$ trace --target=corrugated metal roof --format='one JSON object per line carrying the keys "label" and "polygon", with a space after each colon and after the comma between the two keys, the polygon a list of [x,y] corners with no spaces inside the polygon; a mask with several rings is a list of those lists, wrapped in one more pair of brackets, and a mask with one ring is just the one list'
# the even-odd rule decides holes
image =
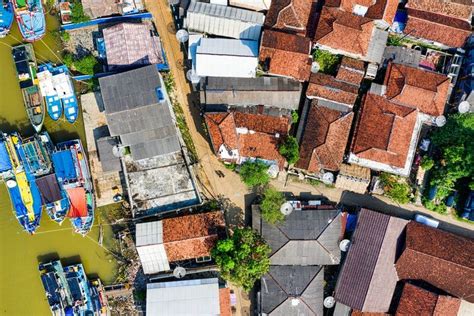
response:
{"label": "corrugated metal roof", "polygon": [[230,7],[226,6],[192,1],[188,9],[185,24],[189,31],[195,31],[219,36],[230,37],[238,39],[245,39],[258,40],[260,36],[262,26],[264,22],[264,15],[261,13]]}
{"label": "corrugated metal roof", "polygon": [[301,89],[301,85],[299,81],[293,80],[288,78],[276,77],[241,78],[208,77],[202,87],[202,89],[209,91],[210,90],[216,90],[220,91],[224,90],[253,91],[273,91],[277,92],[286,91],[298,91]]}
{"label": "corrugated metal roof", "polygon": [[203,38],[200,40],[200,44],[197,48],[197,54],[222,55],[234,56],[249,57],[258,57],[258,41],[246,40],[227,39],[219,38]]}
{"label": "corrugated metal roof", "polygon": [[147,284],[147,293],[146,314],[153,316],[199,315],[220,315],[219,294],[219,286],[217,277],[209,279],[203,279],[180,281],[156,283],[151,283]]}

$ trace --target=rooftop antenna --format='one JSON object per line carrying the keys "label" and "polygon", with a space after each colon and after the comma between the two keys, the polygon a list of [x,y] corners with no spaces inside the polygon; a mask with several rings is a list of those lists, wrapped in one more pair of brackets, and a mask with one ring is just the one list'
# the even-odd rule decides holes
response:
{"label": "rooftop antenna", "polygon": [[329,309],[333,307],[334,307],[335,303],[335,300],[333,296],[329,296],[325,298],[323,302],[324,307]]}
{"label": "rooftop antenna", "polygon": [[188,41],[189,39],[189,33],[185,29],[181,29],[177,31],[176,36],[176,37],[180,43],[184,43]]}
{"label": "rooftop antenna", "polygon": [[178,266],[173,271],[173,276],[178,279],[179,279],[183,278],[186,274],[186,269],[184,267]]}
{"label": "rooftop antenna", "polygon": [[445,125],[446,123],[446,117],[444,115],[440,115],[435,118],[435,122],[436,126],[441,127]]}
{"label": "rooftop antenna", "polygon": [[458,109],[459,113],[463,113],[461,114],[467,113],[473,111],[474,111],[474,106],[472,110],[471,111],[471,106],[469,102],[465,100],[466,101],[463,101],[459,104]]}
{"label": "rooftop antenna", "polygon": [[293,211],[294,209],[290,202],[285,202],[285,203],[281,205],[280,210],[281,213],[286,216],[290,215]]}
{"label": "rooftop antenna", "polygon": [[317,61],[313,61],[311,65],[311,72],[314,73],[318,73],[320,70],[320,65]]}
{"label": "rooftop antenna", "polygon": [[350,240],[346,239],[344,239],[339,243],[339,247],[342,252],[347,252],[350,244]]}

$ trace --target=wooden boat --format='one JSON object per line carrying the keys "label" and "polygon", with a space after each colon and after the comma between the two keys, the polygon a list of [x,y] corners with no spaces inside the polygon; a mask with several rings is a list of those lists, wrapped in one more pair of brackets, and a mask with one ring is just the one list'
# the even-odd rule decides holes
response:
{"label": "wooden boat", "polygon": [[41,39],[45,35],[46,31],[46,22],[45,13],[43,7],[42,0],[14,0],[14,9],[17,22],[19,28],[21,33],[24,40],[28,42],[33,42]]}
{"label": "wooden boat", "polygon": [[0,3],[0,38],[2,38],[6,36],[9,32],[11,28],[13,22],[14,16],[13,3],[9,0],[1,0]]}
{"label": "wooden boat", "polygon": [[17,76],[22,94],[26,112],[29,119],[36,132],[40,132],[44,123],[45,113],[45,104],[38,85],[38,80],[36,76],[36,70],[37,64],[32,44],[25,44],[13,47],[12,53],[17,73]]}

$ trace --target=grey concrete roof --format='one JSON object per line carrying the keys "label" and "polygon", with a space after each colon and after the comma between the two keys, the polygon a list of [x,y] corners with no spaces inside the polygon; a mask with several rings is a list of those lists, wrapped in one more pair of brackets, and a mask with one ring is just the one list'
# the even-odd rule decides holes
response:
{"label": "grey concrete roof", "polygon": [[119,158],[113,155],[113,147],[118,143],[115,137],[104,137],[97,140],[97,147],[100,163],[101,161],[102,168],[104,172],[116,171],[120,171],[122,168],[121,163]]}
{"label": "grey concrete roof", "polygon": [[388,37],[388,32],[377,28],[374,28],[372,38],[369,44],[367,56],[367,61],[379,64],[382,62],[384,51]]}
{"label": "grey concrete roof", "polygon": [[324,269],[320,266],[271,266],[269,272],[261,278],[261,312],[270,315],[278,316],[297,315],[323,315],[323,295]]}
{"label": "grey concrete roof", "polygon": [[261,220],[258,207],[253,210],[253,219],[255,227],[259,231],[270,246],[272,250],[270,257],[271,265],[331,265],[338,264],[340,260],[340,251],[338,247],[338,242],[341,232],[341,223],[339,211],[336,209],[326,209],[295,211],[288,215],[282,223],[274,225],[269,224]]}
{"label": "grey concrete roof", "polygon": [[254,105],[260,105],[271,106],[295,110],[298,109],[301,95],[301,84],[297,81],[286,78],[276,77],[242,78],[234,78],[208,77],[201,86],[201,102],[209,105],[216,104],[241,105],[241,106]]}
{"label": "grey concrete roof", "polygon": [[415,67],[419,67],[418,66],[421,60],[421,51],[405,47],[397,46],[386,46],[383,56],[384,62],[389,60],[393,62],[407,65]]}

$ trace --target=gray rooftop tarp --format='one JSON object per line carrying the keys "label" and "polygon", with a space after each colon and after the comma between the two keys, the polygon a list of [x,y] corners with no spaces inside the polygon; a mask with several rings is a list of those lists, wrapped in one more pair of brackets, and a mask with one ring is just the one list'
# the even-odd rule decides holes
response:
{"label": "gray rooftop tarp", "polygon": [[55,202],[61,200],[62,196],[60,190],[55,174],[50,174],[36,179],[36,183],[39,189],[42,199],[43,204],[47,204]]}

